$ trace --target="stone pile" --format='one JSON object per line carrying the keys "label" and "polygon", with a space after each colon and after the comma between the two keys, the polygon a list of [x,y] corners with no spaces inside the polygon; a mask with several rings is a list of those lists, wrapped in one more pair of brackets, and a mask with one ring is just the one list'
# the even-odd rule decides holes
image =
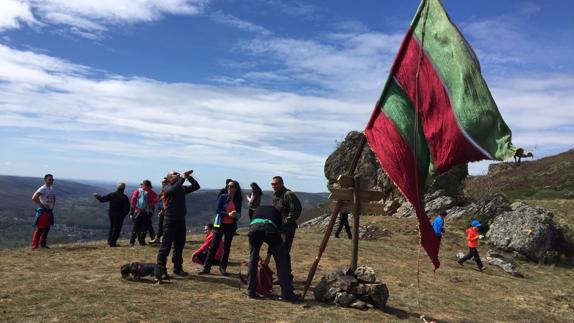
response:
{"label": "stone pile", "polygon": [[314,289],[314,296],[317,301],[332,303],[338,306],[360,309],[366,309],[375,307],[382,309],[385,307],[389,297],[389,292],[385,283],[377,281],[376,274],[372,267],[365,266],[360,266],[354,272],[350,269],[331,272],[323,276],[321,280]]}

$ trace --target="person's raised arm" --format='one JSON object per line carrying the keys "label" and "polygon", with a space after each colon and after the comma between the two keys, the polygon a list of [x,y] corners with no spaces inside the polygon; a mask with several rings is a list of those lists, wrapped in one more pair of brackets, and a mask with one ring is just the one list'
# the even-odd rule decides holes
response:
{"label": "person's raised arm", "polygon": [[111,195],[112,194],[108,194],[104,196],[102,196],[96,193],[93,193],[93,195],[98,201],[102,202],[106,202],[110,201]]}
{"label": "person's raised arm", "polygon": [[187,171],[187,172],[183,174],[187,175],[184,177],[192,184],[184,187],[185,193],[187,194],[198,190],[200,187],[199,183],[191,175],[192,171]]}
{"label": "person's raised arm", "polygon": [[182,186],[184,181],[185,181],[185,178],[179,178],[176,182],[172,184],[168,184],[164,185],[162,191],[163,189],[164,194],[169,195],[173,193],[175,191],[180,187]]}

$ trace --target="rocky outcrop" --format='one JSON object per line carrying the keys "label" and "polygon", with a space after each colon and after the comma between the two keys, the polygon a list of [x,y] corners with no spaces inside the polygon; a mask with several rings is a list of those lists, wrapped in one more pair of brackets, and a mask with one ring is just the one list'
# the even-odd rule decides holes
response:
{"label": "rocky outcrop", "polygon": [[[385,200],[396,198],[401,195],[394,185],[382,169],[375,155],[367,144],[364,148],[356,168],[355,175],[360,177],[367,181],[370,188],[378,188],[383,191]],[[360,142],[363,136],[362,132],[352,131],[347,134],[345,139],[327,159],[324,166],[324,174],[328,181],[328,185],[333,185],[336,181],[339,175],[346,174]]]}
{"label": "rocky outcrop", "polygon": [[520,201],[512,204],[509,211],[504,212],[493,218],[490,228],[486,235],[489,241],[496,247],[502,250],[511,252],[516,251],[530,259],[536,261],[543,263],[554,263],[558,262],[561,254],[564,253],[562,249],[563,236],[562,232],[552,219],[552,214],[541,207],[534,207]]}
{"label": "rocky outcrop", "polygon": [[[366,145],[359,160],[355,175],[359,176],[368,182],[370,189],[374,189],[381,190],[384,194],[382,201],[385,205],[384,214],[380,215],[393,215],[396,211],[399,216],[413,216],[412,207],[405,200],[389,178],[382,169],[376,157],[368,145]],[[461,198],[463,195],[463,180],[467,177],[468,173],[467,165],[461,165],[453,168],[446,173],[435,176],[427,194],[425,194],[425,199],[428,211],[433,212],[443,209],[448,209],[456,205],[463,205],[465,201]],[[347,135],[345,139],[327,159],[324,168],[324,172],[330,186],[335,184],[338,176],[347,173],[347,168],[350,164],[356,152],[356,148],[359,144],[363,136],[361,132],[353,131]]]}
{"label": "rocky outcrop", "polygon": [[501,253],[494,251],[490,250],[487,255],[486,260],[488,264],[499,267],[504,271],[509,274],[516,277],[524,277],[518,270],[515,265],[513,259],[508,257],[503,256]]}
{"label": "rocky outcrop", "polygon": [[354,272],[349,269],[345,271],[340,270],[326,274],[317,285],[314,289],[314,296],[317,301],[326,302],[331,302],[339,306],[361,309],[372,307],[376,307],[381,309],[385,308],[387,302],[389,297],[389,292],[385,283],[378,282],[374,271],[371,267],[365,266],[360,266]]}

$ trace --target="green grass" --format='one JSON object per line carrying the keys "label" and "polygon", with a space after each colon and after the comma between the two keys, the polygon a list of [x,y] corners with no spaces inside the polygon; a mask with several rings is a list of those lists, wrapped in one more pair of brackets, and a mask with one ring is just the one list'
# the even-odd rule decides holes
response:
{"label": "green grass", "polygon": [[[281,302],[274,299],[250,300],[240,292],[237,276],[239,263],[247,257],[248,245],[244,231],[234,241],[229,267],[230,277],[192,275],[188,278],[174,278],[172,282],[157,286],[145,281],[140,283],[120,279],[119,266],[130,261],[154,262],[157,252],[155,247],[123,247],[110,249],[102,242],[53,245],[51,250],[0,249],[0,271],[4,274],[0,284],[0,322],[45,321],[74,322],[84,321],[123,322],[157,321],[162,322],[254,322],[358,322],[419,321],[416,291],[417,244],[418,236],[414,219],[399,219],[379,217],[365,217],[364,222],[372,222],[391,231],[390,235],[378,241],[361,241],[359,263],[374,267],[380,279],[387,283],[391,294],[386,311],[374,309],[366,311],[342,308],[315,302],[309,293],[305,305]],[[565,268],[544,266],[522,262],[519,269],[526,275],[525,279],[514,278],[491,266],[483,273],[473,270],[470,261],[462,269],[454,260],[454,253],[465,250],[463,233],[447,222],[447,232],[441,248],[442,267],[434,274],[426,256],[421,252],[421,281],[422,311],[427,317],[442,321],[534,321],[545,322],[574,320],[574,270]],[[322,238],[321,234],[310,232],[297,232],[292,254],[296,289],[300,290]],[[323,257],[315,282],[325,273],[348,265],[351,248],[350,239],[332,239]],[[184,253],[185,269],[194,273],[200,266],[190,264],[191,251],[199,245],[199,236],[190,236]],[[478,248],[484,258],[488,247],[482,246]]]}

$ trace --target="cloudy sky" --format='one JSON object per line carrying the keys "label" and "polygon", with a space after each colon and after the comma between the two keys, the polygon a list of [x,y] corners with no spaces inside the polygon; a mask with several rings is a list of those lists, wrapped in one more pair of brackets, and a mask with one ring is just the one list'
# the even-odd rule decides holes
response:
{"label": "cloudy sky", "polygon": [[[323,161],[348,131],[363,129],[383,86],[394,55],[418,5],[417,0],[398,1],[162,0],[0,0],[0,174],[38,176],[50,171],[58,178],[67,178],[137,182],[146,177],[157,183],[168,170],[192,168],[203,187],[221,187],[228,176],[246,184],[254,180],[267,190],[272,175],[283,175],[289,188],[305,191],[325,191]],[[571,1],[477,0],[443,0],[446,9],[478,53],[484,75],[504,118],[513,131],[514,144],[532,150],[537,158],[571,149],[574,145],[574,5]],[[471,166],[473,173],[484,172],[485,163]]]}

